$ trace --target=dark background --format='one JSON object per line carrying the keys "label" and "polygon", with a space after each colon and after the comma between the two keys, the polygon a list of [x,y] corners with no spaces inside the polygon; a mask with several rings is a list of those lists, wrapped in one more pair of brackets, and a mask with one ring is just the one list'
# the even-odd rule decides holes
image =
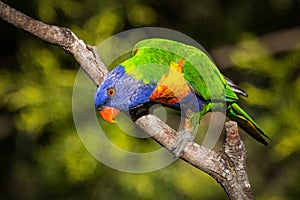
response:
{"label": "dark background", "polygon": [[[300,75],[300,2],[296,0],[253,0],[249,1],[239,0],[192,0],[188,1],[154,0],[141,1],[137,0],[88,0],[84,1],[68,0],[33,0],[19,1],[13,0],[4,2],[34,18],[44,22],[69,28],[88,44],[95,45],[112,35],[135,27],[154,26],[176,30],[189,36],[198,41],[212,55],[221,71],[249,93],[249,99],[242,98],[241,104],[255,119],[272,139],[268,146],[261,145],[242,133],[242,137],[246,144],[248,153],[248,175],[257,199],[299,199],[300,195],[300,133]],[[160,199],[225,199],[226,195],[222,188],[209,176],[182,161],[177,161],[170,166],[158,171],[141,174],[133,174],[117,171],[102,164],[92,157],[82,144],[76,132],[72,116],[71,98],[74,79],[79,66],[71,56],[58,47],[46,43],[21,30],[1,21],[0,86],[0,199]],[[123,142],[131,139],[118,131],[111,139],[129,149],[132,143]],[[116,126],[107,126],[113,131]]]}

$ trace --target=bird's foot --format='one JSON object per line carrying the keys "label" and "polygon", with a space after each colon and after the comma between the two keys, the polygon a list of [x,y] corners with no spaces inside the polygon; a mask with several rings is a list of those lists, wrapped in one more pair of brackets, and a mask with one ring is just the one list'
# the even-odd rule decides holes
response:
{"label": "bird's foot", "polygon": [[179,131],[178,134],[179,134],[175,144],[173,148],[172,147],[171,152],[175,157],[176,158],[182,155],[185,147],[188,143],[188,142],[192,142],[194,140],[194,136],[191,133],[187,128],[184,129]]}

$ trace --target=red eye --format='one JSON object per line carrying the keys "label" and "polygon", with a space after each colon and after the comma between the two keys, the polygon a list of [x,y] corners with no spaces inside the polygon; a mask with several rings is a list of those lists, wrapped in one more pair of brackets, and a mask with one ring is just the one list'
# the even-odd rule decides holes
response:
{"label": "red eye", "polygon": [[115,89],[113,88],[109,88],[107,91],[107,95],[111,97],[115,95]]}
{"label": "red eye", "polygon": [[134,49],[133,54],[136,55],[136,54],[138,50],[139,49]]}

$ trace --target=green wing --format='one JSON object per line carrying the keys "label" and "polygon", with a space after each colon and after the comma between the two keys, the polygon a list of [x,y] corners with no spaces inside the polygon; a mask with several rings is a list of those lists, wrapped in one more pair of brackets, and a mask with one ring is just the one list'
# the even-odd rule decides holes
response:
{"label": "green wing", "polygon": [[[236,121],[250,135],[257,140],[266,145],[267,143],[264,138],[269,138],[246,112],[235,103],[238,99],[238,98],[235,92],[247,96],[245,92],[232,83],[229,79],[226,80],[212,61],[204,52],[195,47],[170,40],[160,39],[155,38],[141,41],[137,43],[133,50],[134,56],[121,64],[125,67],[125,71],[130,74],[135,78],[139,80],[143,80],[145,84],[152,83],[158,83],[162,76],[169,73],[170,67],[170,62],[179,63],[184,58],[184,66],[182,69],[182,73],[185,79],[194,91],[197,94],[205,100],[226,100],[228,103],[227,112],[227,116]],[[205,109],[201,112],[201,116],[208,112],[212,107],[220,105],[207,104],[207,109]]]}
{"label": "green wing", "polygon": [[[169,66],[171,60],[177,64],[182,58],[185,60],[184,64],[183,73],[184,77],[196,93],[206,100],[214,99],[219,100],[235,101],[239,99],[227,83],[223,76],[215,65],[205,53],[195,47],[174,41],[163,39],[154,38],[154,39],[143,40],[136,44],[133,51],[136,55],[128,62],[123,64],[130,74],[134,74],[138,79],[157,80],[164,74],[168,72],[167,68],[158,69],[159,67],[151,70],[150,68],[136,67],[140,65],[152,63]],[[147,74],[147,77],[139,77],[143,74]],[[148,73],[141,73],[144,69]]]}

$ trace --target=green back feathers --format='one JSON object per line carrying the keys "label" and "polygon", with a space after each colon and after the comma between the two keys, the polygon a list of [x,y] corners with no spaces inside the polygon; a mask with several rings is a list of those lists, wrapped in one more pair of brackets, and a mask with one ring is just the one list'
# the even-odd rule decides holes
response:
{"label": "green back feathers", "polygon": [[236,95],[227,84],[223,76],[208,56],[202,51],[195,47],[174,41],[163,39],[154,38],[152,39],[143,40],[136,44],[133,50],[134,56],[123,63],[122,64],[125,68],[126,73],[130,74],[135,78],[142,81],[146,84],[153,82],[158,82],[162,76],[162,75],[167,74],[170,69],[170,63],[172,62],[179,63],[181,59],[184,59],[183,75],[185,79],[197,94],[201,96],[206,100],[213,99],[232,101],[236,101],[238,98]]}
{"label": "green back feathers", "polygon": [[[257,140],[264,144],[268,143],[263,139],[267,137],[262,130],[246,112],[235,103],[238,99],[236,92],[245,96],[247,94],[230,81],[226,80],[212,61],[204,52],[195,47],[169,40],[155,38],[141,41],[134,46],[133,53],[133,57],[122,63],[126,73],[131,74],[134,78],[142,81],[146,84],[155,83],[159,83],[167,77],[172,77],[172,83],[173,89],[181,91],[181,85],[177,85],[183,77],[194,92],[206,100],[217,100],[217,101],[211,103],[205,104],[200,113],[200,118],[195,116],[194,120],[199,121],[204,114],[214,109],[224,108],[224,104],[219,102],[218,100],[224,101],[227,101],[227,116],[233,120],[237,121],[239,125],[250,135]],[[174,78],[176,76],[169,70],[172,68],[179,72],[181,76]]]}
{"label": "green back feathers", "polygon": [[146,84],[153,82],[157,83],[159,81],[163,74],[167,74],[169,71],[169,62],[173,59],[171,54],[158,49],[151,49],[148,48],[144,49],[140,49],[136,55],[129,59],[123,62],[122,65],[124,66],[126,73],[132,75],[135,79],[140,80],[141,80]]}

